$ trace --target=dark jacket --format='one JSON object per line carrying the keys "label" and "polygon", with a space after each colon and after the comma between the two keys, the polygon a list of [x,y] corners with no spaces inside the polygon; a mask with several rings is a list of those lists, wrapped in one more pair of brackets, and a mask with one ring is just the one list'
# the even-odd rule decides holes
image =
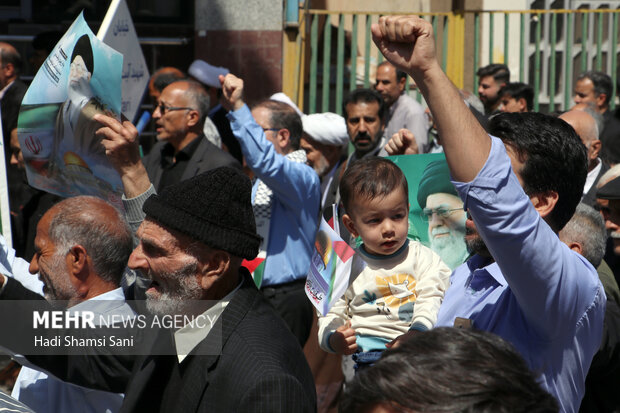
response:
{"label": "dark jacket", "polygon": [[[157,355],[158,351],[172,346],[172,334],[164,329],[151,338],[149,355],[131,356],[124,354],[95,353],[87,356],[28,356],[29,360],[64,380],[85,386],[109,391],[126,393],[121,412],[311,412],[316,411],[316,396],[313,378],[302,351],[294,336],[266,302],[255,286],[247,270],[241,268],[242,283],[206,338],[179,364],[175,355]],[[32,298],[32,293],[10,279],[0,297],[7,300]],[[28,313],[22,321],[18,313],[13,318],[14,322],[32,324],[32,314]],[[74,329],[66,334],[78,334]]]}
{"label": "dark jacket", "polygon": [[[203,134],[196,139],[200,139],[200,143],[194,152],[182,176],[182,180],[191,178],[199,174],[218,167],[227,166],[233,167],[238,169],[242,168],[239,162],[228,153],[220,149],[207,140]],[[162,149],[166,143],[162,141],[157,143],[143,159],[143,161],[151,182],[158,191],[161,179],[163,170],[162,159]]]}

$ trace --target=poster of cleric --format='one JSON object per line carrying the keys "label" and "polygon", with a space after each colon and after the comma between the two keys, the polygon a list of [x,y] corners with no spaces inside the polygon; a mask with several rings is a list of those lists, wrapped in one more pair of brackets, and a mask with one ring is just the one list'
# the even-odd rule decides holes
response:
{"label": "poster of cleric", "polygon": [[122,190],[120,177],[108,161],[100,138],[94,134],[101,125],[92,119],[96,113],[107,114],[118,118],[120,112],[121,94],[122,55],[97,39],[80,14],[56,46],[34,78],[23,100],[18,121],[18,136],[24,157],[29,184],[39,189],[65,197],[80,195],[97,196],[119,205]]}
{"label": "poster of cleric", "polygon": [[405,155],[388,157],[402,170],[407,179],[410,205],[409,222],[409,237],[418,240],[429,247],[440,256],[443,261],[452,269],[463,263],[469,255],[464,238],[465,234],[466,213],[463,208],[463,203],[450,179],[450,173],[444,154],[421,154],[419,155]]}

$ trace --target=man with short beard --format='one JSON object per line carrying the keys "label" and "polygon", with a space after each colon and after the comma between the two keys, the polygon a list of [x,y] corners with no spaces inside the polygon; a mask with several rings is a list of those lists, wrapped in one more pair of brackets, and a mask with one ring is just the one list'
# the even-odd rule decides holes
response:
{"label": "man with short beard", "polygon": [[415,16],[387,16],[372,26],[373,39],[387,60],[412,75],[430,108],[439,131],[453,182],[471,217],[465,224],[473,232],[465,237],[470,242],[476,239],[475,228],[491,255],[481,251],[455,270],[439,311],[437,326],[451,326],[489,331],[511,342],[525,359],[532,370],[540,372],[541,385],[556,398],[562,412],[577,412],[583,395],[585,377],[601,340],[606,298],[595,269],[588,261],[561,242],[557,234],[571,218],[581,198],[587,172],[586,149],[572,128],[562,120],[538,113],[505,113],[494,116],[489,122],[489,136],[464,104],[457,90],[442,70],[437,60],[432,24]]}
{"label": "man with short beard", "polygon": [[327,112],[302,116],[303,132],[299,147],[306,152],[306,163],[315,170],[321,182],[321,209],[336,202],[336,195],[338,191],[338,187],[345,163],[346,158],[345,149],[348,142],[347,128],[343,117],[334,113]]}
{"label": "man with short beard", "polygon": [[384,101],[380,94],[375,91],[368,89],[356,89],[349,94],[343,102],[343,112],[346,123],[349,138],[355,149],[348,159],[348,164],[363,157],[369,156],[382,155],[386,153],[382,150],[386,141],[384,137],[386,109]]}
{"label": "man with short beard", "polygon": [[501,94],[499,95],[500,89],[510,81],[510,72],[508,68],[505,64],[489,64],[489,65],[479,68],[477,72],[479,78],[478,95],[483,104],[485,109],[485,115],[490,116],[499,112]]}

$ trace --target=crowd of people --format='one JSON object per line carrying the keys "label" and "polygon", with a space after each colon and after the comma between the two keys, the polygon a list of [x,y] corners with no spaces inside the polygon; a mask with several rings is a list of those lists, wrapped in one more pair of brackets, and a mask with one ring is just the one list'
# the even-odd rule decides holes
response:
{"label": "crowd of people", "polygon": [[[14,250],[0,236],[0,300],[30,300],[52,310],[61,299],[70,314],[88,311],[122,317],[203,316],[212,321],[207,327],[186,323],[171,330],[143,331],[132,327],[118,333],[139,343],[142,353],[98,349],[73,355],[29,352],[5,337],[0,344],[21,366],[10,397],[0,398],[0,403],[18,411],[52,412],[227,411],[310,412],[314,411],[509,412],[620,412],[620,169],[620,111],[610,109],[614,86],[608,74],[588,70],[575,83],[575,106],[563,113],[533,113],[534,90],[525,83],[510,82],[510,68],[500,63],[480,68],[478,95],[456,89],[438,64],[431,24],[413,16],[388,16],[372,26],[372,38],[386,60],[377,67],[375,88],[354,90],[343,100],[343,117],[333,113],[304,114],[281,92],[248,106],[244,99],[245,82],[225,69],[197,59],[187,70],[165,67],[152,74],[149,85],[157,143],[145,146],[132,122],[99,113],[92,118],[98,125],[94,138],[123,183],[122,211],[92,195],[62,199],[26,185],[16,121],[26,86],[19,79],[20,56],[10,44],[0,43],[0,98],[4,139],[10,138],[10,189]],[[348,289],[325,315],[317,313],[304,291],[320,221],[333,213],[336,204],[341,238],[355,248]],[[412,155],[444,152],[445,160],[428,163],[418,182],[410,182],[388,155]],[[412,187],[428,226],[428,247],[411,233],[409,192]],[[6,319],[31,335],[32,313],[17,304]],[[98,334],[65,324],[62,335],[88,340]],[[407,77],[412,77],[428,109],[405,93]],[[37,331],[45,339],[57,333]]]}

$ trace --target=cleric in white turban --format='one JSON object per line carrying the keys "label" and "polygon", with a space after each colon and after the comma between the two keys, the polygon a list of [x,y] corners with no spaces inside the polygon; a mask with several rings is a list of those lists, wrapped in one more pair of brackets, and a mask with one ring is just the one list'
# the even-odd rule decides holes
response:
{"label": "cleric in white turban", "polygon": [[346,149],[349,139],[344,118],[339,115],[327,112],[301,116],[304,132],[301,141],[300,147],[306,151],[308,164],[315,170],[321,179],[322,199],[322,207],[337,201],[337,190],[340,177],[346,158]]}

